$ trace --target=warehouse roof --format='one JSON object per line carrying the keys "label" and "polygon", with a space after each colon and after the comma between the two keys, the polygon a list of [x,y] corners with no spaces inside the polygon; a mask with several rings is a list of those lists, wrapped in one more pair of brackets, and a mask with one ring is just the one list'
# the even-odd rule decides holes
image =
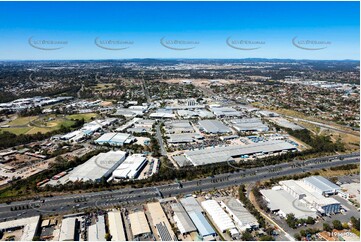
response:
{"label": "warehouse roof", "polygon": [[168,121],[163,124],[165,124],[165,128],[169,130],[171,132],[175,132],[180,131],[178,132],[185,131],[189,131],[193,132],[194,130],[192,126],[189,122],[190,121],[184,120],[178,120],[174,121]]}
{"label": "warehouse roof", "polygon": [[333,183],[321,176],[313,176],[302,179],[307,183],[309,183],[316,187],[320,190],[324,192],[336,190],[340,190],[341,188],[337,185]]}
{"label": "warehouse roof", "polygon": [[104,215],[99,215],[98,217],[98,221],[94,224],[88,227],[88,240],[91,241],[105,241],[105,224]]}
{"label": "warehouse roof", "polygon": [[232,220],[229,216],[221,207],[216,200],[206,200],[201,203],[202,206],[207,212],[211,217],[216,226],[223,232],[229,230],[236,227]]}
{"label": "warehouse roof", "polygon": [[173,240],[174,237],[175,239],[175,235],[169,222],[159,202],[156,202],[152,203],[148,203],[147,205],[153,225],[157,226],[156,227],[161,240],[166,241]]}
{"label": "warehouse roof", "polygon": [[125,158],[127,153],[123,151],[110,151],[106,153],[101,153],[93,157],[84,163],[76,167],[71,171],[70,170],[69,180],[73,181],[80,180],[86,181],[89,180],[96,180],[101,178],[106,175],[111,173],[115,169],[116,169]]}
{"label": "warehouse roof", "polygon": [[340,202],[339,202],[333,198],[329,197],[325,198],[322,194],[315,191],[309,186],[304,182],[299,180],[293,181],[294,184],[297,184],[298,188],[303,190],[303,194],[307,195],[302,199],[304,200],[311,204],[316,204],[320,206],[325,206],[335,204],[340,204]]}
{"label": "warehouse roof", "polygon": [[198,212],[203,212],[203,209],[194,197],[188,197],[180,199],[180,201],[183,206],[188,213],[193,211]]}
{"label": "warehouse roof", "polygon": [[109,231],[111,235],[112,236],[111,241],[126,241],[125,230],[124,232],[124,227],[120,211],[110,211],[108,213]]}
{"label": "warehouse roof", "polygon": [[205,132],[210,133],[227,133],[232,132],[232,130],[220,121],[216,120],[202,120],[198,122],[201,127]]}
{"label": "warehouse roof", "polygon": [[278,125],[282,127],[288,128],[294,130],[298,130],[305,129],[299,125],[296,124],[287,120],[288,119],[280,118],[274,118],[270,120],[274,122]]}
{"label": "warehouse roof", "polygon": [[172,111],[173,110],[163,109],[159,109],[155,112],[150,114],[149,117],[154,118],[175,118],[175,116]]}
{"label": "warehouse roof", "polygon": [[23,241],[32,241],[35,235],[40,220],[40,216],[32,216],[34,217],[24,218],[20,218],[20,219],[3,222],[0,223],[0,231],[5,231],[3,230],[14,228],[23,227],[23,230],[22,235],[20,240]]}
{"label": "warehouse roof", "polygon": [[234,128],[239,131],[266,131],[268,130],[268,126],[264,124],[263,124],[262,120],[261,120],[257,118],[243,118],[245,119],[240,119],[232,120],[231,123],[232,123]]}
{"label": "warehouse roof", "polygon": [[113,133],[106,133],[104,134],[96,140],[94,141],[97,143],[101,144],[105,143],[114,144],[119,144],[128,143],[132,141],[131,135],[126,133],[115,133],[111,132]]}
{"label": "warehouse roof", "polygon": [[135,178],[135,176],[139,173],[139,169],[143,167],[144,163],[146,162],[146,158],[144,155],[140,154],[134,154],[126,158],[126,160],[119,165],[118,168],[115,169],[113,173],[113,177],[120,178]]}
{"label": "warehouse roof", "polygon": [[182,167],[192,165],[190,161],[182,154],[180,154],[172,156],[173,160],[175,160],[179,167]]}
{"label": "warehouse roof", "polygon": [[129,218],[131,226],[131,228],[133,236],[136,236],[144,234],[149,233],[151,232],[144,212],[143,211],[139,211],[137,212],[136,212],[129,214]]}
{"label": "warehouse roof", "polygon": [[280,189],[282,190],[260,190],[261,194],[269,200],[268,206],[272,211],[276,210],[280,210],[281,211],[285,214],[289,214],[293,213],[294,214],[296,218],[306,218],[309,216],[315,218],[316,216],[316,211],[313,211],[306,206],[306,205],[301,203],[298,199],[296,199],[290,194],[284,190]]}
{"label": "warehouse roof", "polygon": [[233,216],[234,220],[236,217],[241,224],[241,226],[244,227],[258,226],[258,222],[256,218],[247,210],[239,200],[234,198],[229,198],[231,199],[224,199],[223,202]]}
{"label": "warehouse roof", "polygon": [[182,133],[180,134],[170,134],[166,135],[169,136],[168,142],[171,143],[189,143],[195,141],[195,139],[198,139],[202,137],[201,135],[193,133]]}
{"label": "warehouse roof", "polygon": [[62,220],[62,223],[60,233],[59,241],[71,241],[75,240],[75,229],[77,218],[75,217],[70,217]]}
{"label": "warehouse roof", "polygon": [[209,236],[210,235],[214,235],[216,234],[214,230],[202,213],[198,211],[190,211],[192,212],[188,212],[188,213],[190,217],[197,229],[199,234],[203,237]]}
{"label": "warehouse roof", "polygon": [[199,150],[189,151],[185,152],[185,156],[191,161],[194,166],[210,164],[220,162],[224,162],[228,161],[232,157],[239,157],[243,155],[248,155],[260,153],[264,153],[279,152],[285,150],[292,150],[296,148],[293,145],[287,142],[283,141],[267,141],[265,142],[256,143],[245,145],[239,145],[224,147],[218,147]]}
{"label": "warehouse roof", "polygon": [[216,116],[227,116],[229,117],[236,116],[238,117],[242,115],[241,112],[240,112],[233,108],[229,107],[215,107],[210,109]]}
{"label": "warehouse roof", "polygon": [[174,203],[171,205],[173,212],[174,210],[174,220],[176,221],[177,225],[177,226],[182,234],[187,233],[194,231],[196,231],[196,229],[192,221],[181,204],[179,203]]}

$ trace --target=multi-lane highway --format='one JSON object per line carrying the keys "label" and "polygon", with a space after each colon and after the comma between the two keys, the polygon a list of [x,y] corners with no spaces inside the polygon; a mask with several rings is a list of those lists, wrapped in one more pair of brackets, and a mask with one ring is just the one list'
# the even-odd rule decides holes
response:
{"label": "multi-lane highway", "polygon": [[103,207],[109,207],[119,205],[124,205],[135,202],[145,202],[153,199],[191,193],[197,191],[205,191],[217,188],[221,188],[253,182],[283,176],[295,174],[299,174],[310,171],[347,164],[355,164],[359,163],[359,153],[352,154],[324,157],[303,161],[296,161],[288,163],[284,163],[272,166],[242,170],[235,169],[234,173],[227,173],[201,179],[153,187],[139,188],[133,188],[100,192],[86,193],[80,193],[62,196],[41,198],[38,200],[28,200],[17,202],[13,202],[10,204],[0,204],[0,222],[14,219],[22,217],[27,217],[42,214],[58,214],[83,211],[88,208]]}

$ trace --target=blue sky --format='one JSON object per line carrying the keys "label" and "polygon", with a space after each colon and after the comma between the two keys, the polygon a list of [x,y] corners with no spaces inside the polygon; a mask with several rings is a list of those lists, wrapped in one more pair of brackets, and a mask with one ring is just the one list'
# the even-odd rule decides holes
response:
{"label": "blue sky", "polygon": [[[33,2],[0,2],[0,59],[11,60],[83,59],[163,58],[283,58],[306,59],[360,59],[359,2]],[[94,42],[97,37],[101,40],[123,41],[132,42],[123,50],[111,50],[98,47]],[[165,41],[173,40],[192,41],[187,45],[171,45],[176,48],[194,47],[188,50],[176,50],[164,47],[159,41],[163,36]],[[60,45],[42,45],[41,40],[66,42]],[[299,47],[324,48],[319,50],[309,50],[297,47],[291,42],[295,36]],[[242,50],[230,47],[226,42],[228,37],[234,46],[253,50]],[[102,42],[102,46],[114,48],[126,46],[113,44],[107,45]],[[34,48],[29,43],[29,37],[37,41],[34,45],[42,48]],[[62,47],[56,50],[42,50],[50,47]],[[319,42],[310,45],[307,40]],[[255,44],[246,43],[243,41],[250,41]]]}

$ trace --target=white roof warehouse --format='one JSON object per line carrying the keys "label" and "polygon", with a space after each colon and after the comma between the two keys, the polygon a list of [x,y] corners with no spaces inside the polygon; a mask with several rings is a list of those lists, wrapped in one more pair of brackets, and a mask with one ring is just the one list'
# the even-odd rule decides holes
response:
{"label": "white roof warehouse", "polygon": [[124,133],[106,133],[104,134],[96,140],[94,142],[100,145],[108,144],[114,146],[121,146],[124,144],[130,143],[134,141],[135,139],[130,134]]}
{"label": "white roof warehouse", "polygon": [[115,169],[112,175],[114,178],[125,179],[133,179],[137,177],[143,168],[147,163],[147,160],[145,156],[141,154],[134,154],[130,156],[116,169]]}
{"label": "white roof warehouse", "polygon": [[86,181],[90,180],[95,181],[99,181],[103,178],[108,178],[112,173],[125,159],[127,153],[123,151],[110,151],[106,153],[101,153],[93,157],[84,163],[80,165],[75,168],[70,172],[69,181]]}
{"label": "white roof warehouse", "polygon": [[297,150],[292,144],[284,141],[268,141],[266,142],[257,143],[246,145],[239,145],[224,147],[218,147],[210,149],[206,149],[190,151],[185,152],[185,156],[194,166],[211,164],[216,163],[222,162],[226,162],[234,158],[240,157],[244,155],[263,154],[270,154],[275,152],[279,152],[291,150]]}

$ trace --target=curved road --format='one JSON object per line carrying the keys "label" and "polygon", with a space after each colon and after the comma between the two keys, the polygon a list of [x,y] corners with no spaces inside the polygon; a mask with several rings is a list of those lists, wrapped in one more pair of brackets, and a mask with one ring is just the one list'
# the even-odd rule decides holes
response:
{"label": "curved road", "polygon": [[84,209],[99,207],[108,207],[136,202],[145,202],[153,199],[162,198],[184,194],[188,194],[197,191],[206,191],[218,188],[222,188],[283,176],[297,174],[305,172],[347,164],[359,164],[359,153],[353,153],[344,155],[317,158],[304,161],[297,161],[270,166],[245,170],[236,170],[232,173],[227,173],[201,179],[153,187],[137,188],[133,188],[117,190],[78,194],[74,194],[55,197],[48,197],[37,200],[28,200],[16,202],[9,204],[0,204],[0,222],[10,220],[37,215],[54,214],[59,214],[75,212],[80,212]]}

